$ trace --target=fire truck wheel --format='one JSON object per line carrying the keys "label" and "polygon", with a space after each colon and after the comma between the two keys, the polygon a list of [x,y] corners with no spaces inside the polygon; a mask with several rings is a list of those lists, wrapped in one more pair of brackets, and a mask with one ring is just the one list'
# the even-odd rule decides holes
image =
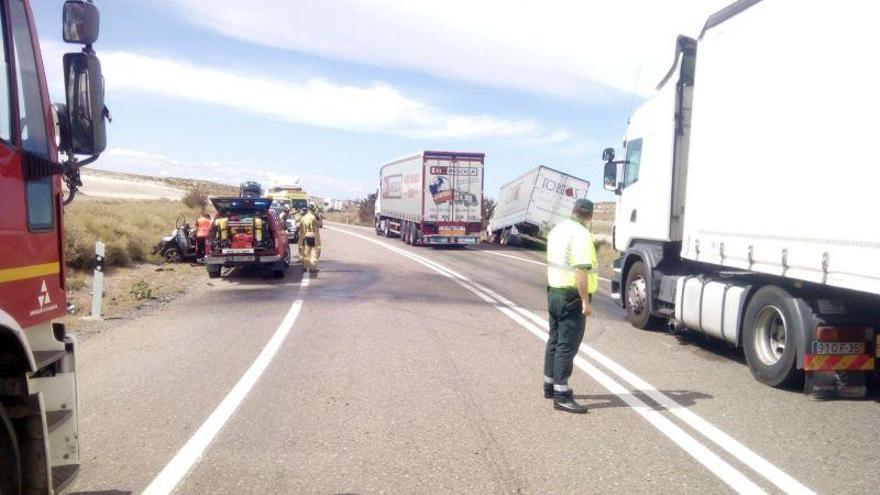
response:
{"label": "fire truck wheel", "polygon": [[209,278],[213,279],[216,278],[220,278],[221,274],[221,267],[217,266],[216,268],[209,266],[207,270]]}
{"label": "fire truck wheel", "polygon": [[5,494],[18,494],[21,490],[21,471],[19,450],[14,428],[2,404],[0,404],[0,493]]}

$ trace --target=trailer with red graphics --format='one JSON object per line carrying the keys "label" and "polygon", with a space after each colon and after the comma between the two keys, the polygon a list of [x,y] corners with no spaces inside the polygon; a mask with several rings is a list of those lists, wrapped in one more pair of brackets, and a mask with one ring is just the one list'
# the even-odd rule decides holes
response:
{"label": "trailer with red graphics", "polygon": [[[63,9],[63,41],[84,46],[82,50],[63,55],[66,103],[50,105],[40,49],[28,0],[0,1],[0,29],[5,73],[0,80],[0,89],[7,98],[0,99],[0,283],[0,494],[48,494],[60,492],[76,475],[79,465],[78,402],[74,337],[66,333],[64,325],[54,320],[66,314],[66,285],[63,255],[63,206],[72,200],[79,185],[79,167],[93,162],[106,147],[105,118],[110,118],[103,101],[103,75],[92,45],[98,37],[98,11],[91,2],[67,1]],[[62,182],[66,183],[69,193],[65,199]]]}
{"label": "trailer with red graphics", "polygon": [[482,225],[483,169],[485,157],[484,153],[435,151],[424,151],[386,163],[381,167],[379,188],[377,193],[375,213],[375,225],[377,234],[389,237],[396,236],[410,245],[473,245],[479,242]]}

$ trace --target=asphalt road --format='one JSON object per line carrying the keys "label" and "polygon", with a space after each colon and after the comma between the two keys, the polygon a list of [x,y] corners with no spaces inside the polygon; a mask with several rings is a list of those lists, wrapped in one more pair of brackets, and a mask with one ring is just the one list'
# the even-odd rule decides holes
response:
{"label": "asphalt road", "polygon": [[163,493],[171,489],[176,493],[761,493],[872,493],[880,486],[880,404],[877,400],[817,402],[797,392],[772,389],[753,381],[740,353],[700,337],[634,330],[622,321],[622,311],[603,293],[597,298],[572,383],[576,395],[591,408],[587,416],[556,413],[540,391],[546,313],[545,270],[537,253],[484,247],[452,250],[410,247],[362,228],[334,226],[325,229],[322,269],[318,278],[304,280],[298,268],[280,282],[236,273],[165,307],[158,314],[119,324],[82,342],[79,351],[80,425],[83,467],[72,493]]}

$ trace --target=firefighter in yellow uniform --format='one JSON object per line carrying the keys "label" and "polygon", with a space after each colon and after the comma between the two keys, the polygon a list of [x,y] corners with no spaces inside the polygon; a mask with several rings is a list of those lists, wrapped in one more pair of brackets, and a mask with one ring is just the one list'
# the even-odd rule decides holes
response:
{"label": "firefighter in yellow uniform", "polygon": [[303,237],[301,234],[301,223],[302,219],[306,214],[308,212],[307,208],[302,208],[294,213],[294,217],[295,224],[297,228],[297,246],[298,254],[300,262],[303,262],[305,254],[305,247]]}
{"label": "firefighter in yellow uniform", "polygon": [[303,242],[304,250],[302,259],[304,269],[313,274],[318,273],[318,263],[320,258],[321,244],[320,233],[321,221],[316,213],[316,206],[310,205],[309,211],[303,216],[300,222],[300,238]]}
{"label": "firefighter in yellow uniform", "polygon": [[587,226],[593,216],[593,203],[585,199],[580,199],[575,203],[571,218],[562,222],[552,229],[547,239],[548,301],[550,331],[545,353],[544,374],[544,396],[554,400],[554,409],[574,413],[585,413],[588,409],[574,400],[573,392],[568,383],[573,367],[573,362],[583,338],[587,316],[592,314],[591,300],[598,287],[597,259],[592,235]]}

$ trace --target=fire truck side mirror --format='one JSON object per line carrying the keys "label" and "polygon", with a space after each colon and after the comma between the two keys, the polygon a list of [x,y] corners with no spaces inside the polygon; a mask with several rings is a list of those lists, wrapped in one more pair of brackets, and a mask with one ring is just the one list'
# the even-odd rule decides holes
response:
{"label": "fire truck side mirror", "polygon": [[79,0],[69,0],[65,2],[63,9],[63,38],[65,42],[87,45],[91,45],[98,39],[100,20],[98,8],[92,3]]}
{"label": "fire truck side mirror", "polygon": [[62,137],[61,142],[69,145],[69,149],[63,150],[74,154],[91,155],[101,154],[106,147],[106,132],[104,119],[109,116],[104,104],[104,82],[99,59],[92,53],[66,53],[63,58],[67,107],[67,124],[69,139]]}

